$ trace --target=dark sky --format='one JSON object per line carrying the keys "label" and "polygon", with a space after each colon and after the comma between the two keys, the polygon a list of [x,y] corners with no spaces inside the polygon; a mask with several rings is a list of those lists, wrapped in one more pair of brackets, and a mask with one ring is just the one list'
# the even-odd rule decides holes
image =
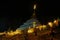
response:
{"label": "dark sky", "polygon": [[[7,1],[9,0],[5,1],[1,0],[3,1],[0,1],[0,31],[4,31],[10,29],[8,28],[15,30],[17,28],[29,19],[30,19],[31,16],[33,12],[33,5],[35,0],[20,0],[16,2],[16,0],[12,1]],[[53,20],[53,18],[55,18],[59,17],[60,10],[59,3],[60,5],[59,1],[55,0],[57,1],[53,0],[55,1],[49,0],[50,1],[46,0],[36,0],[37,6],[36,14],[37,18],[40,22],[45,23],[51,20]]]}

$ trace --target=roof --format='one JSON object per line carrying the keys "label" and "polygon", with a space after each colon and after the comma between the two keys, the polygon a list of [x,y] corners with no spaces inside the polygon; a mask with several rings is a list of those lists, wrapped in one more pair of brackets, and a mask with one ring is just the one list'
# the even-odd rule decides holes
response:
{"label": "roof", "polygon": [[26,22],[18,28],[16,29],[23,30],[27,28],[32,27],[33,27],[33,22],[36,22],[36,26],[40,24],[38,20],[33,18],[28,20]]}

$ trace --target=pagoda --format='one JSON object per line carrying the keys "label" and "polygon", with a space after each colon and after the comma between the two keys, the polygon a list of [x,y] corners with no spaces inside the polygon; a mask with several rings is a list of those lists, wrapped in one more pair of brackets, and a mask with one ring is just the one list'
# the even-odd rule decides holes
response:
{"label": "pagoda", "polygon": [[29,20],[28,20],[22,25],[18,28],[16,29],[20,30],[23,30],[30,27],[35,27],[41,24],[40,23],[37,19],[36,16],[36,3],[33,8],[34,10],[33,14]]}

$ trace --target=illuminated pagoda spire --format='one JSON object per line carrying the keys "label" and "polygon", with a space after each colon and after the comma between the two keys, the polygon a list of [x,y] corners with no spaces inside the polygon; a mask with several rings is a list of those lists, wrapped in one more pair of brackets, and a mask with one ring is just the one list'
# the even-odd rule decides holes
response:
{"label": "illuminated pagoda spire", "polygon": [[35,14],[36,10],[36,4],[34,4],[33,9],[34,9],[33,14],[30,19],[25,22],[25,23],[18,28],[17,29],[23,30],[30,27],[35,27],[40,24],[38,20],[36,18],[36,12]]}
{"label": "illuminated pagoda spire", "polygon": [[32,18],[36,18],[36,11],[35,13],[36,9],[36,5],[35,3],[33,7],[34,11],[32,17]]}
{"label": "illuminated pagoda spire", "polygon": [[[36,6],[36,4],[35,3],[33,7],[34,11],[34,14],[33,12],[32,18],[34,18],[35,20],[36,16],[36,12],[35,14]],[[33,26],[35,29],[36,23],[36,21],[33,21]]]}

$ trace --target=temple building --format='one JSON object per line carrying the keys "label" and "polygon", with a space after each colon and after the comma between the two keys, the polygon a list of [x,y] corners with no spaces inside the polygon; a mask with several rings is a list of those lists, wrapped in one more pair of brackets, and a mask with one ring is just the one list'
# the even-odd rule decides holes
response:
{"label": "temple building", "polygon": [[16,29],[21,30],[23,30],[30,27],[35,27],[41,24],[40,23],[38,20],[37,20],[35,11],[36,9],[36,3],[33,8],[34,10],[34,12],[30,19],[28,20],[22,25],[18,28]]}

